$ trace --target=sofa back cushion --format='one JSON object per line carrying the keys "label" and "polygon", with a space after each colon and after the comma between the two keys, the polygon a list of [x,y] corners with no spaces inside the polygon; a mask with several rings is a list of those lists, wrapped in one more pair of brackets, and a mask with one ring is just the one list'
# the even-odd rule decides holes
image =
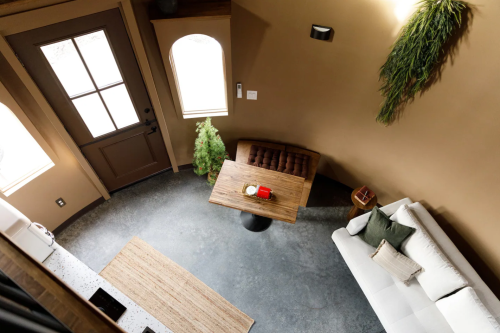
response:
{"label": "sofa back cushion", "polygon": [[293,153],[266,147],[251,145],[250,152],[248,159],[247,164],[254,166],[301,177],[307,179],[309,170],[309,164],[310,156],[303,154]]}
{"label": "sofa back cushion", "polygon": [[445,232],[434,219],[421,203],[417,202],[408,205],[412,212],[425,229],[448,259],[460,272],[468,282],[468,286],[472,287],[481,301],[497,320],[500,322],[500,301],[485,283],[474,269],[461,253]]}
{"label": "sofa back cushion", "polygon": [[455,333],[469,333],[473,332],[490,333],[500,333],[500,326],[491,313],[486,308],[477,296],[474,290],[471,287],[467,287],[450,296],[444,298],[436,302],[436,306],[443,315]]}
{"label": "sofa back cushion", "polygon": [[429,235],[407,205],[402,205],[391,218],[391,220],[416,229],[414,233],[402,243],[401,250],[408,257],[423,267],[423,270],[416,278],[430,299],[435,301],[451,293],[468,285],[467,281],[453,265],[449,261]]}

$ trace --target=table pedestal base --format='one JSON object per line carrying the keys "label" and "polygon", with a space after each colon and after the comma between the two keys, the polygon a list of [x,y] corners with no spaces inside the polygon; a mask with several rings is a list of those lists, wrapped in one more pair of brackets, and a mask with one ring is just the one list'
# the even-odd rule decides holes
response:
{"label": "table pedestal base", "polygon": [[242,225],[248,230],[254,232],[259,232],[264,231],[269,228],[272,223],[272,219],[270,218],[265,217],[249,213],[242,211],[240,217],[241,217]]}
{"label": "table pedestal base", "polygon": [[347,216],[347,221],[349,221],[354,218],[364,213],[365,213],[365,211],[355,206],[353,206],[349,212]]}

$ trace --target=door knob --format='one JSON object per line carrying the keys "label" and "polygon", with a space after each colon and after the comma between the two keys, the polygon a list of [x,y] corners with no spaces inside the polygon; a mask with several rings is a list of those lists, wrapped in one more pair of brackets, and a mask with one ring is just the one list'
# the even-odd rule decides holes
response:
{"label": "door knob", "polygon": [[151,132],[147,133],[147,135],[149,135],[155,133],[157,131],[157,127],[155,126],[154,125],[151,129]]}
{"label": "door knob", "polygon": [[149,113],[151,110],[148,108],[144,109],[145,114],[146,113]]}

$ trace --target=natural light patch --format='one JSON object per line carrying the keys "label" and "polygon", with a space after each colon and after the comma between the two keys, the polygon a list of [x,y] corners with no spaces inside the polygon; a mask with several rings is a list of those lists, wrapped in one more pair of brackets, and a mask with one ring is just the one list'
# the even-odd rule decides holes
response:
{"label": "natural light patch", "polygon": [[395,6],[394,9],[394,14],[399,22],[401,23],[407,20],[413,12],[415,9],[415,4],[419,1],[417,0],[392,0]]}
{"label": "natural light patch", "polygon": [[93,94],[78,98],[73,100],[73,103],[92,135],[96,137],[115,131],[115,127],[100,98],[97,93],[93,93]]}
{"label": "natural light patch", "polygon": [[126,127],[139,121],[139,119],[135,111],[132,101],[124,84],[119,85],[102,91],[102,95],[105,102],[115,122],[116,126],[120,129]]}
{"label": "natural light patch", "polygon": [[32,179],[54,166],[52,161],[9,108],[0,102],[0,191],[7,196],[9,195]]}
{"label": "natural light patch", "polygon": [[87,72],[75,46],[70,39],[40,47],[55,73],[68,95],[71,97],[96,90]]}
{"label": "natural light patch", "polygon": [[218,41],[211,37],[199,34],[192,34],[179,39],[173,44],[171,52],[171,61],[173,72],[176,77],[180,100],[185,118],[194,117],[198,114],[202,116],[210,112],[225,112],[227,115],[227,108],[224,65],[224,57],[222,48]]}
{"label": "natural light patch", "polygon": [[75,38],[75,41],[98,87],[101,88],[122,81],[122,77],[105,34],[103,30],[88,34]]}

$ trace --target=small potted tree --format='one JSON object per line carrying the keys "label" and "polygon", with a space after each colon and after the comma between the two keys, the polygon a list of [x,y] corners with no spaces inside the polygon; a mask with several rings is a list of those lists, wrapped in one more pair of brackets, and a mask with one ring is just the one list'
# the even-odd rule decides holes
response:
{"label": "small potted tree", "polygon": [[203,175],[208,173],[208,180],[209,184],[214,185],[216,181],[224,160],[229,159],[229,156],[225,148],[225,146],[219,134],[217,134],[218,130],[211,124],[211,118],[208,117],[204,122],[198,122],[196,131],[199,135],[195,141],[194,156],[193,160],[194,172],[198,175]]}

